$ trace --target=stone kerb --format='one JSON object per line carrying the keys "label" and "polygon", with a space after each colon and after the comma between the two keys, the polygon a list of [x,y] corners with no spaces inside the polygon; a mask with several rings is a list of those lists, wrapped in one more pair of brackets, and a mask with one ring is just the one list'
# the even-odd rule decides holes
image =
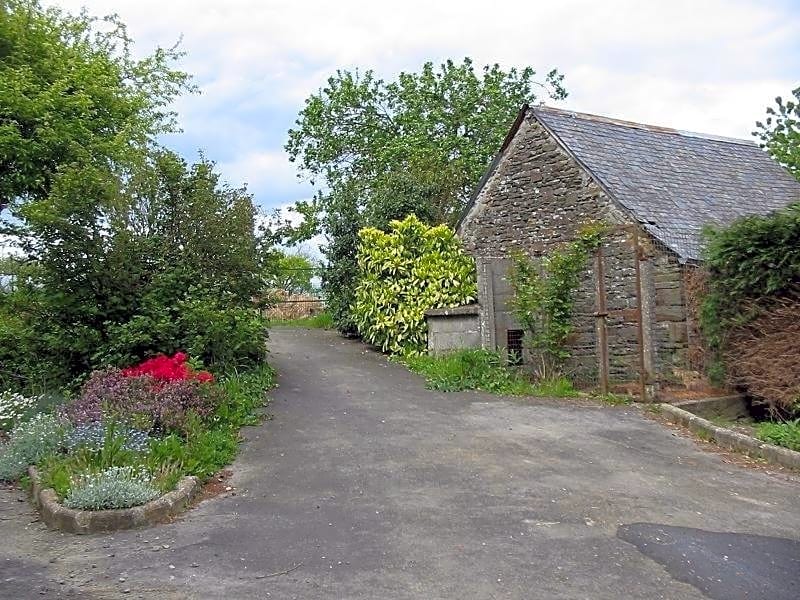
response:
{"label": "stone kerb", "polygon": [[93,511],[71,509],[58,502],[57,495],[53,489],[42,487],[37,470],[32,465],[28,471],[32,484],[33,501],[39,510],[43,522],[50,528],[77,534],[85,534],[116,531],[154,525],[180,513],[185,509],[200,488],[200,482],[196,477],[190,476],[182,478],[175,489],[143,505],[131,508]]}
{"label": "stone kerb", "polygon": [[765,443],[757,439],[729,429],[715,425],[711,422],[690,412],[669,404],[661,404],[660,408],[663,416],[672,422],[686,427],[692,431],[708,437],[719,445],[726,448],[752,456],[761,458],[771,463],[794,469],[800,470],[800,452]]}

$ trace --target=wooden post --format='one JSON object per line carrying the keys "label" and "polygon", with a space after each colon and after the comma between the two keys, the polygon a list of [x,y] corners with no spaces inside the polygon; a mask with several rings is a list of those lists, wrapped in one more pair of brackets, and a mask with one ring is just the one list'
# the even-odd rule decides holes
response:
{"label": "wooden post", "polygon": [[595,314],[596,320],[596,327],[598,335],[600,387],[601,393],[605,395],[609,393],[609,363],[607,329],[607,313],[605,278],[603,253],[602,246],[599,246],[596,251],[595,262],[596,266],[597,284],[596,290],[597,296],[596,306],[597,310]]}

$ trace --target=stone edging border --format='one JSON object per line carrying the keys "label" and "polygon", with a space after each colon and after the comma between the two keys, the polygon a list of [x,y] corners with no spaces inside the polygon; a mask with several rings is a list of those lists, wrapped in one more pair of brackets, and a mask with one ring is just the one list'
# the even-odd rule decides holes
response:
{"label": "stone edging border", "polygon": [[37,471],[32,465],[28,470],[32,485],[32,500],[39,510],[43,522],[50,528],[77,534],[85,534],[115,531],[153,525],[181,512],[188,506],[191,500],[200,489],[200,482],[195,476],[182,477],[175,489],[143,505],[125,509],[90,511],[70,509],[59,503],[55,491],[50,488],[42,488]]}
{"label": "stone edging border", "polygon": [[800,470],[800,452],[765,443],[755,438],[715,425],[711,422],[676,406],[668,404],[660,404],[661,414],[671,422],[686,427],[693,432],[705,434],[720,446],[752,456],[759,457],[769,462],[793,469]]}

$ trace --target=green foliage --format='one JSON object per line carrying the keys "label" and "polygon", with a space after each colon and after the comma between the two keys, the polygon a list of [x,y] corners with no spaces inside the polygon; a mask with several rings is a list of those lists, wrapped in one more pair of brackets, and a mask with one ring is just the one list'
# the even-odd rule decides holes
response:
{"label": "green foliage", "polygon": [[[143,163],[118,194],[112,207],[61,194],[55,189],[49,199],[25,205],[26,224],[18,230],[33,267],[16,277],[14,291],[0,295],[0,339],[16,339],[14,352],[1,352],[0,381],[12,387],[34,387],[44,366],[51,384],[68,382],[77,375],[107,364],[128,364],[160,352],[188,351],[214,368],[249,365],[264,360],[265,324],[251,302],[261,289],[258,243],[254,231],[255,210],[249,194],[220,185],[212,163],[206,161],[190,166],[170,152],[159,152]],[[83,225],[73,229],[73,217]]]}
{"label": "green foliage", "polygon": [[605,394],[596,394],[592,396],[597,399],[606,404],[614,406],[631,404],[633,402],[633,398],[631,396],[612,393]]}
{"label": "green foliage", "polygon": [[269,290],[279,290],[289,294],[311,294],[314,290],[312,280],[321,270],[314,260],[301,254],[288,254],[279,250],[273,250],[274,254],[266,265],[264,287]]}
{"label": "green foliage", "polygon": [[358,263],[360,272],[353,312],[359,331],[365,340],[380,347],[383,351],[397,354],[418,353],[424,350],[426,343],[425,311],[433,308],[454,307],[474,301],[476,294],[475,271],[473,259],[463,253],[459,242],[451,229],[443,225],[429,228],[411,214],[405,220],[392,222],[388,233],[372,228],[361,229]]}
{"label": "green foliage", "polygon": [[322,283],[327,305],[339,331],[352,335],[357,329],[351,313],[358,275],[356,252],[359,230],[366,225],[387,231],[392,220],[400,220],[413,213],[426,224],[454,224],[466,204],[467,198],[496,152],[523,103],[535,103],[535,87],[540,87],[552,98],[565,98],[561,76],[554,69],[540,82],[532,68],[504,71],[497,65],[487,66],[477,72],[468,57],[459,64],[449,60],[442,65],[424,64],[418,73],[401,73],[394,82],[381,81],[371,70],[363,73],[338,70],[323,89],[308,98],[285,147],[290,157],[313,182],[319,181],[325,190],[312,201],[299,204],[296,208],[306,220],[290,238],[294,240],[311,237],[320,225],[330,242],[323,250],[328,264]]}
{"label": "green foliage", "polygon": [[514,292],[510,305],[516,317],[524,329],[524,342],[534,355],[536,362],[535,370],[539,379],[548,380],[559,378],[564,361],[570,356],[565,342],[572,330],[572,318],[576,292],[581,282],[581,277],[591,253],[601,244],[605,229],[601,224],[590,224],[583,227],[575,240],[563,247],[552,251],[539,261],[532,261],[520,253],[515,256],[510,278]]}
{"label": "green foliage", "polygon": [[82,446],[66,454],[47,453],[37,460],[43,485],[53,488],[62,500],[70,495],[75,482],[114,467],[124,467],[148,473],[151,478],[151,484],[163,493],[172,490],[182,475],[194,475],[204,481],[233,460],[238,450],[239,427],[257,424],[261,418],[257,411],[267,403],[266,392],[273,386],[274,372],[267,364],[242,372],[233,371],[219,379],[221,401],[209,418],[202,420],[195,415],[191,417],[183,433],[172,433],[163,437],[150,439],[145,451],[126,450],[124,438],[116,427],[108,427],[101,447]]}
{"label": "green foliage", "polygon": [[219,383],[223,393],[223,400],[218,407],[215,413],[213,422],[217,425],[238,430],[241,426],[257,424],[260,419],[256,411],[267,403],[266,392],[273,387],[275,372],[269,365],[264,364],[256,368],[242,372],[233,371],[223,378]]}
{"label": "green foliage", "polygon": [[[521,106],[535,101],[534,87],[540,85],[550,97],[560,99],[566,96],[560,75],[554,70],[548,73],[543,84],[536,82],[533,68],[502,70],[498,65],[486,66],[477,74],[470,58],[458,64],[450,60],[437,67],[428,61],[417,73],[400,73],[395,81],[383,82],[371,70],[365,73],[338,71],[322,90],[308,98],[285,147],[291,159],[298,162],[302,170],[315,178],[322,178],[330,189],[353,180],[364,182],[369,194],[378,198],[396,188],[400,179],[414,187],[432,186],[428,193],[415,195],[418,202],[416,213],[424,200],[435,223],[454,223],[468,195],[498,148]],[[375,207],[370,198],[361,198],[365,206]]]}
{"label": "green foliage", "polygon": [[271,321],[271,325],[276,325],[294,327],[316,329],[331,329],[335,327],[331,314],[326,311],[313,316],[294,319],[276,320]]}
{"label": "green foliage", "polygon": [[531,391],[527,395],[535,396],[557,398],[576,397],[582,395],[574,386],[572,382],[569,378],[562,376],[558,376],[553,378],[541,379],[533,382]]}
{"label": "green foliage", "polygon": [[38,462],[57,452],[62,444],[68,428],[67,424],[57,416],[41,414],[15,428],[12,432],[7,443],[0,447],[0,480],[14,480],[23,475],[29,466]]}
{"label": "green foliage", "polygon": [[517,371],[507,368],[501,353],[484,350],[462,350],[435,356],[429,355],[405,356],[402,360],[411,370],[426,377],[427,388],[448,392],[467,390],[480,390],[509,395],[525,395],[531,390],[531,385]]}
{"label": "green foliage", "polygon": [[793,98],[784,102],[780,96],[775,99],[776,107],[767,107],[767,118],[762,122],[756,122],[757,130],[753,134],[762,140],[762,147],[766,148],[772,157],[787,168],[796,178],[800,179],[800,86],[792,91]]}
{"label": "green foliage", "polygon": [[739,219],[728,227],[719,229],[709,228],[704,232],[707,242],[704,255],[705,265],[708,272],[708,290],[701,304],[700,321],[703,334],[714,358],[708,373],[716,383],[721,383],[726,375],[722,355],[726,348],[729,334],[733,329],[746,323],[763,310],[769,310],[772,303],[781,298],[797,297],[800,293],[800,202],[769,216],[752,216]]}
{"label": "green foliage", "polygon": [[358,190],[351,185],[340,185],[326,197],[327,209],[322,221],[329,243],[322,249],[328,262],[322,278],[322,289],[326,306],[338,331],[345,335],[354,335],[358,330],[352,314],[351,308],[355,301],[355,292],[358,276],[358,259],[359,233],[364,221],[358,207]]}
{"label": "green foliage", "polygon": [[10,235],[23,254],[3,261],[0,294],[0,387],[18,390],[40,390],[61,386],[93,368],[115,362],[131,362],[162,351],[189,350],[215,367],[248,364],[263,360],[264,328],[251,304],[261,289],[261,242],[254,233],[255,209],[247,191],[221,185],[213,163],[203,158],[191,166],[175,154],[157,147],[155,137],[175,129],[175,118],[166,106],[181,92],[191,89],[187,75],[170,67],[180,54],[174,50],[157,49],[152,55],[136,60],[124,26],[115,16],[99,21],[83,14],[73,17],[59,10],[42,8],[36,0],[7,0],[0,9],[0,234]]}
{"label": "green foliage", "polygon": [[198,476],[202,481],[207,479],[233,460],[238,450],[238,436],[233,430],[221,428],[197,431],[186,439],[180,438],[174,434],[152,442],[150,461],[159,466],[166,464],[176,465],[182,474]]}
{"label": "green foliage", "polygon": [[401,359],[411,370],[425,376],[428,388],[447,392],[467,390],[481,390],[504,395],[518,395],[552,397],[566,397],[578,395],[576,391],[569,380],[562,378],[546,380],[533,384],[519,370],[506,367],[504,353],[476,349],[474,350],[461,350],[434,356],[428,355],[406,356]]}
{"label": "green foliage", "polygon": [[169,66],[181,55],[176,49],[160,49],[140,59],[133,58],[132,43],[123,24],[114,16],[100,21],[84,14],[71,16],[55,8],[43,8],[37,0],[5,0],[0,6],[0,116],[0,213],[6,205],[45,198],[60,178],[70,180],[123,166],[158,134],[176,130],[174,115],[165,108],[176,95],[190,88],[188,75]]}
{"label": "green foliage", "polygon": [[76,461],[74,457],[61,455],[52,455],[39,464],[39,472],[40,482],[44,488],[50,488],[54,490],[59,499],[62,499],[68,494],[71,487],[74,474],[79,471],[75,466]]}
{"label": "green foliage", "polygon": [[158,496],[160,491],[153,485],[152,476],[146,471],[127,466],[123,467],[110,467],[100,472],[85,474],[75,479],[64,501],[65,506],[75,509],[88,510],[119,509],[142,505]]}
{"label": "green foliage", "polygon": [[756,434],[759,439],[768,443],[788,448],[791,450],[800,451],[800,419],[796,419],[791,421],[778,423],[772,422],[763,422],[758,424],[756,430]]}

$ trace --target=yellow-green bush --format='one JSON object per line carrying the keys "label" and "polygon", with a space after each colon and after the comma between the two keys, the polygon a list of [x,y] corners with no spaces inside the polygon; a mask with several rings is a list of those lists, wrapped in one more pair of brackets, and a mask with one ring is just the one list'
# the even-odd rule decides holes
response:
{"label": "yellow-green bush", "polygon": [[374,228],[364,228],[359,233],[360,242],[358,255],[359,281],[352,311],[359,331],[365,340],[380,347],[383,351],[397,354],[418,353],[424,350],[426,343],[425,311],[434,308],[453,307],[472,302],[476,297],[476,278],[474,260],[464,253],[458,240],[451,229],[443,225],[432,227],[425,225],[413,214],[401,221],[392,221],[388,233]]}

